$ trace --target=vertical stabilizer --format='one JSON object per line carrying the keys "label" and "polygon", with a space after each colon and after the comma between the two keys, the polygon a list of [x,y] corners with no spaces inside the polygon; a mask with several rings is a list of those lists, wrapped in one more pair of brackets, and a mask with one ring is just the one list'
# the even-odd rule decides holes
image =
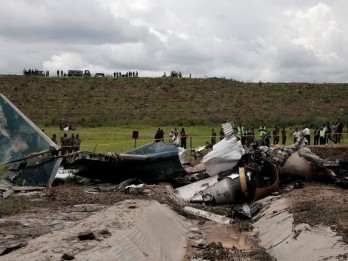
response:
{"label": "vertical stabilizer", "polygon": [[0,165],[19,160],[28,156],[33,153],[38,153],[47,151],[52,147],[58,150],[58,146],[42,131],[30,120],[14,105],[2,94],[0,94]]}

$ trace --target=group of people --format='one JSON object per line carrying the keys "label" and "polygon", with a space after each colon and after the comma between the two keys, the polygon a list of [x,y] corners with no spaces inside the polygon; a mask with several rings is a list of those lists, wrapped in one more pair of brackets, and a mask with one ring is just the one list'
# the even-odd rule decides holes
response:
{"label": "group of people", "polygon": [[48,70],[44,71],[43,71],[36,69],[30,69],[26,70],[24,67],[23,72],[23,74],[26,75],[30,75],[43,76],[47,77],[49,76],[49,72]]}
{"label": "group of people", "polygon": [[[60,137],[61,149],[61,155],[65,155],[72,152],[79,151],[80,149],[81,140],[78,133],[76,136],[73,132],[69,138],[67,133],[64,133],[62,137]],[[53,134],[51,139],[54,143],[58,144],[58,142],[56,134]]]}
{"label": "group of people", "polygon": [[[214,128],[212,128],[211,133],[211,145],[215,145],[216,143],[217,134]],[[220,142],[223,138],[224,140],[225,134],[222,127],[221,126],[219,134],[220,138]]]}
{"label": "group of people", "polygon": [[63,70],[57,70],[57,77],[61,76],[62,77],[67,75],[65,74],[63,74]]}
{"label": "group of people", "polygon": [[[263,123],[259,128],[259,137],[255,137],[255,132],[254,128],[246,128],[242,125],[237,126],[233,129],[237,136],[241,141],[242,145],[248,147],[257,140],[259,145],[267,146],[276,145],[286,145],[287,137],[287,130],[285,126],[279,127],[276,125],[271,133]],[[320,128],[316,126],[313,132],[314,140],[314,145],[324,145],[330,143],[328,142],[339,143],[343,142],[343,137],[342,133],[343,129],[343,125],[340,119],[331,123],[327,122]],[[186,142],[187,136],[183,127],[179,134],[177,129],[175,128],[170,130],[169,135],[169,142],[178,144],[185,148],[186,148]],[[307,125],[301,130],[296,127],[292,134],[294,144],[303,136],[306,140],[306,144],[311,146],[311,131]],[[155,142],[164,141],[164,130],[159,127],[155,135]],[[217,141],[217,134],[214,128],[211,129],[211,145],[215,145]],[[220,129],[220,142],[225,136],[222,126]]]}
{"label": "group of people", "polygon": [[120,72],[114,72],[113,75],[114,78],[119,78],[124,77],[129,78],[138,77],[138,71],[128,71],[130,72],[125,72],[127,73],[123,74]]}
{"label": "group of people", "polygon": [[[169,133],[169,142],[172,143],[179,145],[185,149],[187,148],[187,144],[186,139],[187,141],[187,136],[184,128],[181,129],[180,134],[177,129],[178,128],[173,128],[175,129],[171,129]],[[165,141],[164,140],[164,136],[165,134],[163,130],[164,129],[158,128],[155,135],[155,142]]]}
{"label": "group of people", "polygon": [[[329,143],[329,141],[336,143],[340,143],[343,141],[343,137],[342,133],[343,129],[343,125],[340,119],[339,119],[331,124],[328,122],[324,123],[321,128],[317,127],[316,126],[313,132],[314,140],[314,145],[324,145]],[[260,145],[269,146],[271,145],[271,139],[273,136],[273,145],[277,145],[280,144],[284,146],[287,140],[287,131],[285,127],[280,128],[277,126],[275,126],[271,134],[263,123],[259,129],[259,137],[258,142]],[[245,145],[248,146],[255,141],[254,128],[244,128],[242,125],[235,128],[235,132],[240,139],[243,146]],[[306,144],[311,146],[311,131],[307,125],[301,130],[296,127],[292,134],[294,144],[303,136],[306,140]]]}
{"label": "group of people", "polygon": [[181,71],[171,71],[170,77],[171,76],[172,77],[176,77],[181,78],[182,76],[182,75]]}
{"label": "group of people", "polygon": [[[334,143],[341,143],[343,140],[342,132],[343,130],[343,125],[339,118],[337,121],[331,124],[328,122],[324,123],[321,128],[317,127],[316,126],[313,132],[314,140],[314,145],[323,145],[328,144],[330,140]],[[281,143],[283,146],[286,144],[287,136],[287,131],[285,127],[280,128],[277,126],[274,127],[272,134],[268,131],[264,124],[262,124],[259,129],[259,138],[258,142],[262,145],[266,146],[270,146],[271,142],[271,137],[273,137],[273,145],[277,145]],[[241,141],[243,145],[249,146],[254,140],[254,132],[252,128],[246,129],[243,127],[237,127],[235,131],[237,135],[241,137]],[[311,131],[306,124],[301,131],[296,127],[292,134],[294,144],[303,136],[306,140],[306,144],[311,146]]]}
{"label": "group of people", "polygon": [[[313,130],[314,145],[324,145],[329,143],[329,141],[330,141],[336,144],[339,143],[343,142],[343,134],[342,136],[343,128],[343,124],[340,119],[337,119],[336,123],[335,121],[330,124],[329,122],[324,123],[319,129],[319,127],[315,127],[314,132]],[[293,134],[294,139],[294,143],[302,136],[306,138],[308,146],[311,142],[311,138],[310,131],[308,127],[309,126],[305,126],[303,130],[299,132],[298,128],[296,128]]]}
{"label": "group of people", "polygon": [[61,119],[59,125],[60,130],[63,131],[72,130],[76,130],[76,129],[73,123],[65,119]]}

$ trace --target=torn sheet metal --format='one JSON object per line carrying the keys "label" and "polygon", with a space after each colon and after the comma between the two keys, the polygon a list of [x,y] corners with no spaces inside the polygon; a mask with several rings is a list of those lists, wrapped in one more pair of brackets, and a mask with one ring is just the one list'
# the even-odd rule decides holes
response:
{"label": "torn sheet metal", "polygon": [[261,204],[257,203],[254,203],[250,205],[246,203],[245,203],[235,211],[233,213],[233,218],[244,219],[251,219],[254,215],[258,213],[262,207]]}
{"label": "torn sheet metal", "polygon": [[223,123],[221,126],[223,130],[225,137],[229,137],[233,135],[234,133],[234,127],[232,122],[227,122],[229,123]]}
{"label": "torn sheet metal", "polygon": [[184,212],[194,215],[202,217],[206,219],[214,221],[220,224],[232,224],[234,220],[225,216],[218,215],[213,213],[202,210],[187,206],[186,205],[183,209]]}
{"label": "torn sheet metal", "polygon": [[214,176],[200,180],[184,186],[176,188],[174,191],[176,196],[186,201],[190,201],[191,198],[197,193],[213,185],[218,182],[218,176],[216,175]]}
{"label": "torn sheet metal", "polygon": [[274,192],[279,191],[279,178],[277,166],[270,161],[264,160],[261,168],[253,168],[247,165],[238,169],[238,174],[234,173],[221,179],[219,175],[210,177],[210,178],[198,181],[188,185],[174,189],[177,196],[186,200],[190,199],[190,203],[206,203],[216,205],[235,203],[251,202],[252,200],[256,200],[272,194]]}
{"label": "torn sheet metal", "polygon": [[316,164],[317,162],[312,158],[305,156],[301,156],[301,151],[297,151],[292,153],[282,166],[279,167],[279,172],[281,176],[296,177],[308,178],[315,179],[320,179],[324,178],[335,181],[339,178],[332,170],[322,165]]}
{"label": "torn sheet metal", "polygon": [[2,94],[0,94],[0,165],[16,161],[26,157],[33,153],[37,153],[47,151],[51,148],[58,149],[58,146],[43,132],[31,121],[14,105]]}
{"label": "torn sheet metal", "polygon": [[[54,179],[63,159],[64,158],[54,158],[50,157],[48,158],[44,158],[40,159],[41,161],[31,165],[27,163],[22,162],[17,171],[18,175],[14,178],[13,183],[18,186],[51,186]],[[27,164],[24,167],[23,164]]]}
{"label": "torn sheet metal", "polygon": [[213,151],[210,152],[203,157],[202,161],[205,165],[206,173],[211,176],[216,175],[220,173],[228,170],[232,170],[237,164],[241,158],[244,153],[243,147],[241,143],[236,136],[232,136],[228,138],[225,138],[213,146]]}
{"label": "torn sheet metal", "polygon": [[165,181],[184,176],[187,174],[180,162],[178,152],[178,146],[172,143],[160,142],[150,143],[121,154],[98,154],[90,152],[77,152],[66,158],[64,165],[64,169],[74,169],[78,171],[75,174],[83,177],[108,181],[113,183],[117,183],[130,178],[139,178],[145,181]]}
{"label": "torn sheet metal", "polygon": [[307,147],[306,148],[304,141],[306,140],[302,137],[298,142],[290,146],[272,149],[270,150],[269,154],[268,159],[278,165],[279,175],[282,177],[298,177],[316,179],[320,179],[325,178],[332,181],[336,182],[341,180],[341,178],[335,174],[333,170],[332,170],[325,165],[326,161],[315,154]]}

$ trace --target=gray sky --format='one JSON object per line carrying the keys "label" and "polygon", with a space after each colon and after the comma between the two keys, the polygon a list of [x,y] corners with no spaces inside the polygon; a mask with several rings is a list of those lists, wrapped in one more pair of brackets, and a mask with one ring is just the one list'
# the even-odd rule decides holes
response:
{"label": "gray sky", "polygon": [[202,77],[223,77],[248,82],[348,82],[348,0],[329,0],[325,1],[303,0],[124,0],[7,0],[0,3],[0,45],[1,49],[0,74],[20,74],[24,68],[29,69],[49,70],[51,75],[55,77],[57,69],[66,71],[70,69],[89,69],[92,74],[99,72],[111,74],[115,71],[138,71],[140,76],[157,77],[174,70],[182,71],[183,76]]}

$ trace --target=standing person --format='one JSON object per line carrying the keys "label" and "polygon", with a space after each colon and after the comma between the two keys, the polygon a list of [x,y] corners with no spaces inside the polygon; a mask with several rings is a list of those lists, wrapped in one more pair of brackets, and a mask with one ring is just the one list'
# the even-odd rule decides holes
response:
{"label": "standing person", "polygon": [[263,140],[263,145],[269,147],[270,147],[270,140],[271,136],[270,132],[268,132],[262,137],[264,137]]}
{"label": "standing person", "polygon": [[165,133],[163,129],[161,129],[160,132],[161,137],[161,141],[164,142],[164,139]]}
{"label": "standing person", "polygon": [[177,145],[181,144],[180,143],[178,135],[178,132],[174,132],[174,135],[172,139],[172,143],[176,144]]}
{"label": "standing person", "polygon": [[316,127],[314,131],[314,145],[319,145],[320,133],[320,131],[318,127]]}
{"label": "standing person", "polygon": [[174,133],[174,129],[171,129],[169,133],[169,142],[173,142]]}
{"label": "standing person", "polygon": [[244,146],[245,144],[245,136],[244,129],[243,125],[239,126],[237,128],[237,134],[238,136],[241,140],[242,145]]}
{"label": "standing person", "polygon": [[307,125],[306,125],[303,130],[302,133],[305,138],[306,138],[308,146],[309,144],[310,146],[310,130]]}
{"label": "standing person", "polygon": [[331,129],[331,136],[333,140],[334,143],[337,143],[337,124],[334,122],[332,122]]}
{"label": "standing person", "polygon": [[327,122],[325,128],[326,126],[325,133],[325,144],[328,144],[329,140],[333,141],[332,140],[331,136],[332,130],[329,122]]}
{"label": "standing person", "polygon": [[282,129],[282,145],[285,146],[287,137],[287,135],[285,126],[283,126]]}
{"label": "standing person", "polygon": [[279,129],[277,125],[276,125],[273,131],[273,143],[274,145],[278,145],[279,144],[279,140],[280,136],[279,133]]}
{"label": "standing person", "polygon": [[65,134],[60,138],[61,146],[61,154],[64,155],[68,153],[69,139],[67,135],[67,133],[63,133]]}
{"label": "standing person", "polygon": [[57,77],[59,77],[59,70],[57,70]]}
{"label": "standing person", "polygon": [[333,122],[331,126],[332,126],[332,134],[333,140],[335,144],[338,142],[337,126],[337,123]]}
{"label": "standing person", "polygon": [[250,145],[251,144],[255,142],[254,129],[252,128],[248,128],[247,131],[247,139],[246,146],[249,147]]}
{"label": "standing person", "polygon": [[177,128],[174,128],[174,135],[177,136],[178,136],[179,132],[178,132]]}
{"label": "standing person", "polygon": [[267,129],[264,124],[262,124],[259,129],[259,133],[261,139],[262,138],[267,134]]}
{"label": "standing person", "polygon": [[222,127],[220,129],[220,134],[219,132],[220,136],[220,142],[223,138],[224,140],[224,134],[225,136],[224,131]]}
{"label": "standing person", "polygon": [[69,143],[68,152],[71,153],[74,151],[75,139],[76,139],[74,133],[72,133],[70,139],[69,138]]}
{"label": "standing person", "polygon": [[80,149],[81,139],[79,138],[79,134],[77,133],[75,137],[73,151],[79,151]]}
{"label": "standing person", "polygon": [[155,137],[155,142],[160,142],[162,139],[162,133],[160,128],[158,128],[158,131],[157,129],[154,139]]}
{"label": "standing person", "polygon": [[182,128],[180,134],[181,144],[181,148],[182,146],[185,150],[186,148],[186,140],[187,138],[184,128]]}
{"label": "standing person", "polygon": [[323,124],[323,125],[320,129],[319,133],[320,137],[319,136],[320,144],[321,145],[325,145],[326,139],[326,131],[325,124]]}
{"label": "standing person", "polygon": [[214,129],[212,127],[211,138],[211,144],[214,145],[216,144],[216,133]]}
{"label": "standing person", "polygon": [[300,138],[301,136],[301,132],[297,129],[299,128],[295,128],[295,131],[293,133],[293,140],[295,144]]}
{"label": "standing person", "polygon": [[337,121],[337,142],[340,143],[341,143],[342,137],[343,125],[341,121],[340,120],[339,118]]}
{"label": "standing person", "polygon": [[55,133],[54,135],[53,133],[51,140],[56,144],[58,144],[57,138]]}
{"label": "standing person", "polygon": [[[58,150],[54,149],[52,149],[51,152],[52,156],[58,156],[59,152]],[[51,140],[56,144],[58,144],[57,138],[55,133],[54,135],[53,133]]]}

